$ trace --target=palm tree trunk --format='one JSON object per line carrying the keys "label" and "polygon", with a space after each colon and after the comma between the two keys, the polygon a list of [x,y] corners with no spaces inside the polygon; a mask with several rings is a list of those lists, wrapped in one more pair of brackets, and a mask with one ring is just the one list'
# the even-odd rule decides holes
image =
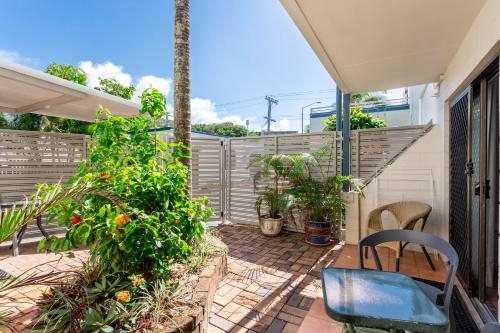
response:
{"label": "palm tree trunk", "polygon": [[[174,55],[174,138],[175,142],[184,144],[185,146],[190,147],[191,139],[190,83],[190,23],[189,0],[175,0]],[[186,158],[181,161],[190,169],[190,158]],[[190,154],[187,149],[185,152],[186,155]]]}

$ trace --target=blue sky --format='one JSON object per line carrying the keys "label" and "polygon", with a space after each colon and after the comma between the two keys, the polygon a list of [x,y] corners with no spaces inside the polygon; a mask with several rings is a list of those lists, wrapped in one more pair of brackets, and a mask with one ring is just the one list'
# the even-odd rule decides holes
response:
{"label": "blue sky", "polygon": [[[194,122],[220,121],[227,119],[239,122],[250,119],[252,128],[258,129],[266,122],[263,118],[266,112],[265,95],[276,95],[280,102],[273,110],[279,129],[299,129],[301,106],[317,101],[329,106],[334,100],[335,84],[323,67],[278,0],[191,0],[192,113]],[[173,76],[173,24],[174,0],[44,0],[0,0],[0,57],[22,63],[41,70],[52,60],[63,63],[82,65],[94,80],[99,76],[115,77],[124,83],[133,83],[141,88],[152,82],[168,93],[168,101],[173,101],[169,82]],[[294,92],[312,92],[304,94],[285,94]],[[231,104],[243,100],[249,101]]]}

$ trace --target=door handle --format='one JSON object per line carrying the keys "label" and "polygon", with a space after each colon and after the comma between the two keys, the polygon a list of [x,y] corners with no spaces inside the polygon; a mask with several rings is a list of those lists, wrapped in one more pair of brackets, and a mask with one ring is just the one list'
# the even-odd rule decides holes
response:
{"label": "door handle", "polygon": [[479,196],[480,196],[480,188],[481,190],[480,182],[478,182],[474,184],[474,195]]}
{"label": "door handle", "polygon": [[[485,195],[485,198],[488,199],[490,198],[490,188],[491,188],[489,180],[486,180],[485,185],[483,191]],[[481,187],[480,182],[476,182],[474,185],[474,195],[479,196],[480,196],[481,192]]]}

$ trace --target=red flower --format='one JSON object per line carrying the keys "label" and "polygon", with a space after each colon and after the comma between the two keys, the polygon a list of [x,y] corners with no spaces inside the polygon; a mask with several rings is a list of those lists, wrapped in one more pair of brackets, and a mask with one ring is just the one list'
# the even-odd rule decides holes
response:
{"label": "red flower", "polygon": [[112,240],[113,238],[113,233],[112,232],[108,232],[107,235],[107,237],[111,238]]}
{"label": "red flower", "polygon": [[100,173],[100,180],[104,181],[108,181],[110,179],[111,175],[107,172],[104,172]]}
{"label": "red flower", "polygon": [[71,221],[70,223],[73,225],[75,225],[81,222],[81,215],[76,215]]}
{"label": "red flower", "polygon": [[125,231],[124,229],[120,229],[118,230],[120,235],[122,235],[126,232]]}

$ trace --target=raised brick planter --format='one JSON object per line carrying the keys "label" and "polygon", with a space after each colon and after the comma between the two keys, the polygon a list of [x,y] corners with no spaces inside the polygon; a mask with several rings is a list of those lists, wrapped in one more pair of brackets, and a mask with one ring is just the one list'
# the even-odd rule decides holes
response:
{"label": "raised brick planter", "polygon": [[227,258],[225,254],[210,259],[201,272],[199,280],[193,294],[193,300],[200,306],[190,312],[189,316],[174,319],[178,327],[174,328],[159,328],[154,330],[155,332],[178,333],[203,333],[207,332],[209,316],[212,306],[214,296],[219,283],[225,275],[227,270]]}

